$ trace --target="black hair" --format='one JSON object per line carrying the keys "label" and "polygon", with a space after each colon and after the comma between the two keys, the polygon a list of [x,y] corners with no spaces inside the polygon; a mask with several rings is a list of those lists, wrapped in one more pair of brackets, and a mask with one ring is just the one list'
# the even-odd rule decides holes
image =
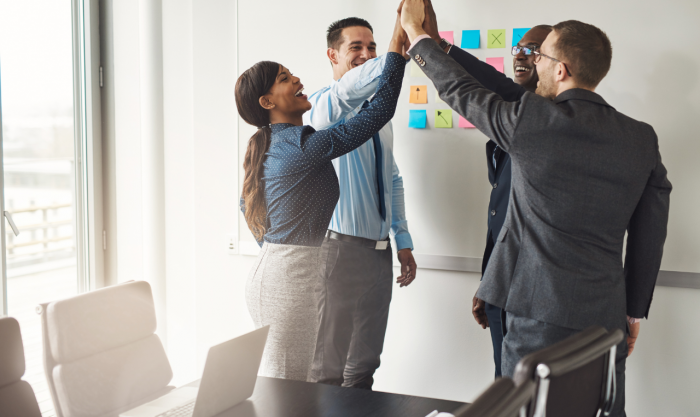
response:
{"label": "black hair", "polygon": [[342,41],[342,30],[349,27],[367,27],[373,34],[373,29],[369,22],[363,19],[355,17],[351,17],[343,19],[334,22],[327,28],[327,47],[338,50]]}

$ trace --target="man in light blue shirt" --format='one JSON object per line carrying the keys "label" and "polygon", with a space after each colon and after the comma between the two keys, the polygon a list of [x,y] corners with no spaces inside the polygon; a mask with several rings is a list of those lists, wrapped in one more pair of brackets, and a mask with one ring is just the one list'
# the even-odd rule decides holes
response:
{"label": "man in light blue shirt", "polygon": [[[321,271],[324,278],[319,288],[319,330],[310,381],[371,390],[374,373],[380,364],[393,285],[392,256],[388,234],[393,233],[401,268],[397,283],[402,287],[410,284],[416,276],[416,264],[412,255],[413,245],[408,229],[405,211],[403,181],[393,157],[393,126],[388,122],[375,137],[354,151],[332,161],[340,183],[340,195],[321,252]],[[304,115],[304,122],[318,130],[342,124],[357,114],[374,93],[384,66],[385,56],[377,57],[371,25],[363,19],[349,18],[332,23],[327,32],[328,57],[332,64],[334,81],[309,97],[313,109]]]}

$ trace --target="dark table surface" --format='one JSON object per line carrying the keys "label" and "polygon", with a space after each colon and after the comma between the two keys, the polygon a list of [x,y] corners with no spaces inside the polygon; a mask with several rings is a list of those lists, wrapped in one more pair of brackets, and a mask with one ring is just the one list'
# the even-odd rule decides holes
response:
{"label": "dark table surface", "polygon": [[434,410],[451,413],[465,403],[460,402],[365,390],[258,376],[253,396],[242,403],[218,415],[217,417],[392,417],[424,417]]}

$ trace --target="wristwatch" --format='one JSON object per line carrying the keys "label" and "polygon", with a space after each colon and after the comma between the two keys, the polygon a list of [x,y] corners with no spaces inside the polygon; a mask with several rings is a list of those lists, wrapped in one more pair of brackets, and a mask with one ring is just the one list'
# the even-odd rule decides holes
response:
{"label": "wristwatch", "polygon": [[452,45],[448,42],[447,42],[445,38],[442,38],[440,42],[439,41],[439,46],[448,54]]}

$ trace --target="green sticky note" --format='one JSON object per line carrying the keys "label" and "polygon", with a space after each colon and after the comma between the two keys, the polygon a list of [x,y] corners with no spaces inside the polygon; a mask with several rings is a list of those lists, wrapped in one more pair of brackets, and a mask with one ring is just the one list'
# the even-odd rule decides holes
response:
{"label": "green sticky note", "polygon": [[436,103],[446,103],[440,98],[439,93],[436,89],[435,99]]}
{"label": "green sticky note", "polygon": [[427,77],[416,62],[412,60],[411,62],[410,75],[412,77]]}
{"label": "green sticky note", "polygon": [[505,48],[506,44],[506,29],[495,29],[493,30],[488,30],[487,45],[488,49],[497,48]]}
{"label": "green sticky note", "polygon": [[449,109],[445,110],[435,110],[435,128],[452,128],[452,110]]}

